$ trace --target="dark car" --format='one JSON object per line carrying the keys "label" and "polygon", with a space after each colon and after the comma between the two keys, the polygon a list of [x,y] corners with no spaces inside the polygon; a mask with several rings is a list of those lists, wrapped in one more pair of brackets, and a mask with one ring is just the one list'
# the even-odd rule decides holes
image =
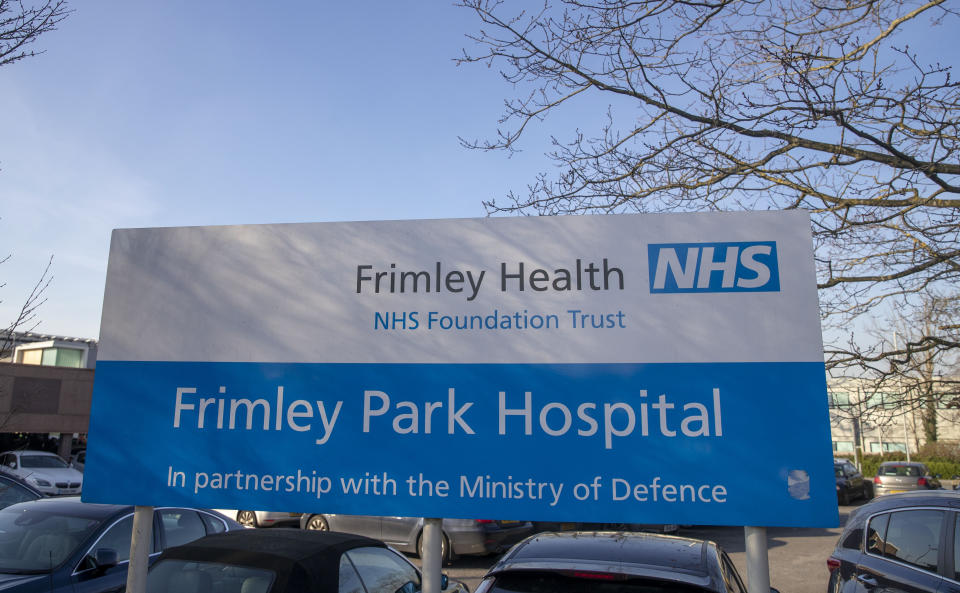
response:
{"label": "dark car", "polygon": [[836,459],[834,463],[835,470],[836,486],[839,505],[849,505],[852,500],[861,498],[868,499],[872,497],[873,491],[871,482],[865,479],[861,473],[850,461],[843,459]]}
{"label": "dark car", "polygon": [[849,517],[833,553],[827,562],[830,573],[828,593],[865,593],[869,591],[944,592],[960,590],[960,563],[958,559],[960,546],[960,494],[950,491],[937,491],[887,495],[857,508]]}
{"label": "dark car", "polygon": [[873,480],[874,495],[880,496],[918,490],[934,490],[941,489],[941,484],[938,477],[932,475],[924,463],[899,461],[889,461],[881,463]]}
{"label": "dark car", "polygon": [[[414,593],[421,589],[421,576],[417,568],[399,553],[378,540],[350,534],[279,528],[270,530],[247,530],[214,535],[165,551],[147,575],[147,590],[151,593],[321,593]],[[444,591],[465,591],[465,587],[444,577],[441,583]]]}
{"label": "dark car", "polygon": [[714,542],[695,539],[644,533],[604,532],[564,532],[560,533],[545,533],[530,537],[515,546],[487,572],[475,593],[594,593],[721,592],[746,593],[747,589],[727,554]]}
{"label": "dark car", "polygon": [[[533,526],[530,522],[487,520],[443,519],[442,524],[443,537],[441,543],[443,563],[462,555],[482,555],[501,552],[533,533]],[[373,516],[305,513],[300,519],[301,529],[325,531],[329,530],[355,534],[381,540],[401,551],[421,554],[423,519],[414,517]]]}
{"label": "dark car", "polygon": [[[0,511],[0,590],[15,592],[95,593],[122,590],[126,579],[134,511],[132,506],[82,503],[77,497],[64,498],[44,498],[12,505]],[[239,524],[214,513],[186,508],[157,508],[154,514],[152,554],[212,533],[242,528]]]}
{"label": "dark car", "polygon": [[0,509],[4,508],[13,504],[34,500],[45,497],[45,495],[28,483],[18,478],[7,475],[0,475]]}

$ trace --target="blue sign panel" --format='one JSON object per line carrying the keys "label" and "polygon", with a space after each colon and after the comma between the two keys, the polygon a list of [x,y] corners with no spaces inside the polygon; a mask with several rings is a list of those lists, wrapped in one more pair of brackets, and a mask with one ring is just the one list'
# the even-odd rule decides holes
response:
{"label": "blue sign panel", "polygon": [[[746,517],[764,525],[832,524],[837,512],[832,464],[823,449],[781,439],[788,426],[770,419],[787,418],[791,427],[805,427],[802,439],[829,442],[829,429],[819,397],[825,389],[822,363],[522,365],[360,365],[108,362],[98,364],[98,377],[85,496],[97,501],[124,502],[144,496],[144,483],[161,491],[166,504],[368,514],[479,518],[651,522],[738,524]],[[108,406],[105,393],[138,393],[138,398],[113,398]],[[123,447],[101,447],[99,439],[125,443]],[[123,481],[113,471],[128,467]],[[132,420],[152,418],[148,426]]]}
{"label": "blue sign panel", "polygon": [[612,216],[271,225],[118,230],[113,234],[92,408],[83,499],[94,502],[374,515],[565,521],[833,527],[838,518],[809,221],[804,213],[753,213],[740,215]]}

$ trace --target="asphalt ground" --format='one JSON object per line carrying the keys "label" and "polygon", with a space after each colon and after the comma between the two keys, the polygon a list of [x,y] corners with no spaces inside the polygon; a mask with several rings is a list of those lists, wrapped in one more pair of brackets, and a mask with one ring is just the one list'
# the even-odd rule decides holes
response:
{"label": "asphalt ground", "polygon": [[[852,510],[862,503],[862,500],[853,505],[840,507],[840,526],[835,528],[767,528],[771,586],[783,593],[826,593],[829,574],[826,561],[835,546],[847,517]],[[727,551],[745,582],[747,578],[744,531],[743,527],[689,527],[681,529],[679,535],[715,541]],[[485,573],[500,556],[461,557],[443,569],[450,578],[464,581],[473,592]],[[413,557],[413,561],[419,565],[419,559]]]}

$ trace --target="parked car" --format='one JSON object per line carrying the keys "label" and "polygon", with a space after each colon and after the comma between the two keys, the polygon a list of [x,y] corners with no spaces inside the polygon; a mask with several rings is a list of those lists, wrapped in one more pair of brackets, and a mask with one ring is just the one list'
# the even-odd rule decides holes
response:
{"label": "parked car", "polygon": [[[77,497],[44,498],[12,505],[0,511],[0,590],[13,593],[104,593],[122,590],[126,579],[134,511],[132,506],[82,503]],[[211,533],[243,529],[240,525],[225,517],[206,511],[182,508],[157,508],[154,513],[152,552],[151,561],[164,549],[186,543]]]}
{"label": "parked car", "polygon": [[[419,570],[403,556],[380,541],[350,534],[309,532],[295,529],[245,530],[208,536],[185,545],[166,550],[151,569],[147,579],[147,590],[152,593],[315,593],[362,592],[414,593],[421,590],[421,576]],[[441,583],[444,592],[467,592],[466,587],[444,576]]]}
{"label": "parked car", "polygon": [[268,527],[282,525],[288,525],[295,526],[300,523],[301,513],[259,511],[218,509],[214,509],[215,511],[232,518],[245,527]]}
{"label": "parked car", "polygon": [[960,508],[960,493],[943,490],[890,495],[878,498],[854,510],[849,517],[834,551],[827,561],[830,574],[827,593],[855,593],[871,591],[928,592],[957,590],[958,570],[957,556],[960,552],[960,530],[956,529]]}
{"label": "parked car", "polygon": [[0,471],[17,477],[29,483],[36,489],[48,495],[54,496],[61,495],[75,495],[81,493],[83,478],[83,474],[75,469],[71,468],[62,458],[55,454],[43,451],[22,450],[0,453]]}
{"label": "parked car", "polygon": [[835,459],[834,463],[835,471],[837,496],[839,505],[849,505],[852,500],[861,498],[868,499],[872,498],[873,493],[872,482],[865,480],[862,474],[850,461],[843,459]]}
{"label": "parked car", "polygon": [[30,484],[18,478],[8,475],[0,475],[0,509],[4,508],[13,504],[43,498],[45,495]]}
{"label": "parked car", "polygon": [[652,593],[669,591],[730,593],[746,593],[747,589],[728,555],[714,542],[681,537],[644,533],[604,532],[563,532],[559,533],[543,533],[530,537],[513,547],[485,575],[475,593],[528,593],[541,592],[562,593]]}
{"label": "parked car", "polygon": [[679,533],[680,526],[676,524],[648,524],[626,523],[598,523],[576,522],[533,521],[533,533],[539,533],[549,531],[620,531],[653,533],[675,535]]}
{"label": "parked car", "polygon": [[[442,561],[445,563],[459,555],[482,555],[500,552],[531,534],[533,529],[531,522],[487,520],[442,519]],[[301,519],[300,527],[307,530],[336,531],[355,534],[378,539],[404,552],[415,552],[422,557],[422,542],[423,518],[405,517],[323,514],[304,514]]]}
{"label": "parked car", "polygon": [[69,465],[82,473],[84,471],[85,463],[85,455],[86,451],[84,448],[73,453],[71,456]]}
{"label": "parked car", "polygon": [[888,461],[880,464],[873,482],[873,488],[875,496],[880,496],[918,490],[934,490],[941,489],[941,484],[937,476],[933,476],[923,463],[898,461]]}

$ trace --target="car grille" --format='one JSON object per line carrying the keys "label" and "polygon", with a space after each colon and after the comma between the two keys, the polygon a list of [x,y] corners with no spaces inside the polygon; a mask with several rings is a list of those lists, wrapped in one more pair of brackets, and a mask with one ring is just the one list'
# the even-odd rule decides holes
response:
{"label": "car grille", "polygon": [[59,488],[76,488],[80,487],[80,483],[78,482],[58,482],[54,485]]}

